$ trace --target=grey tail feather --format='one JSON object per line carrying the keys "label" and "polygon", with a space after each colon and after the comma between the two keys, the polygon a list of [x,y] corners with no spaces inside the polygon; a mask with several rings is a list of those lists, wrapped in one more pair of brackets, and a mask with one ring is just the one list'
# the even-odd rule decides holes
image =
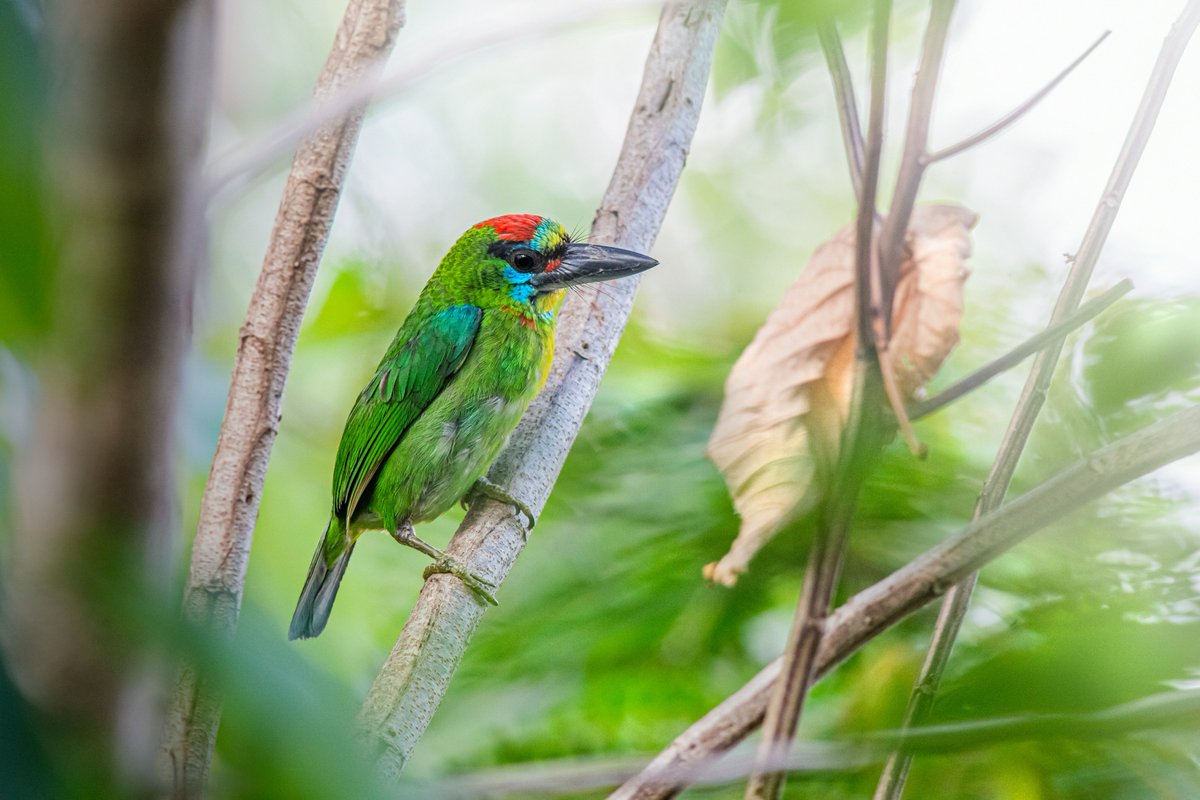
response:
{"label": "grey tail feather", "polygon": [[338,558],[332,567],[327,567],[324,556],[324,544],[328,529],[318,543],[307,577],[292,618],[289,630],[289,640],[314,637],[320,634],[326,625],[341,581],[354,548],[353,542]]}

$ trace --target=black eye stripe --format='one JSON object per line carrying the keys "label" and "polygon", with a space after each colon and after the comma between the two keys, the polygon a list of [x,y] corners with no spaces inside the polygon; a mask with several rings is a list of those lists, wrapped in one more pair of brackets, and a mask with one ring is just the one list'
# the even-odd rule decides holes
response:
{"label": "black eye stripe", "polygon": [[497,241],[488,246],[488,254],[502,259],[515,269],[527,273],[544,271],[547,260],[546,256],[522,242]]}
{"label": "black eye stripe", "polygon": [[[530,242],[524,241],[497,240],[490,243],[487,249],[488,255],[502,259],[514,269],[526,273],[544,272],[547,264],[552,261],[560,260],[565,257],[571,241],[570,237],[563,237],[549,251],[544,253],[532,247]],[[531,265],[523,262],[519,264],[515,263],[520,254],[526,254],[534,259]]]}

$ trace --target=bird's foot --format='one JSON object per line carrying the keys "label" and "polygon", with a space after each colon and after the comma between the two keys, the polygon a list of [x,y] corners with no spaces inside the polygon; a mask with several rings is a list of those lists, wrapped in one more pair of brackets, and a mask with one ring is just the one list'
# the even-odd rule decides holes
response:
{"label": "bird's foot", "polygon": [[447,573],[457,577],[474,592],[491,605],[499,605],[493,594],[497,585],[469,571],[456,559],[417,537],[410,522],[403,522],[391,535],[400,543],[418,550],[435,561],[423,571],[423,577],[427,580],[432,574]]}
{"label": "bird's foot", "polygon": [[464,507],[468,506],[471,495],[480,494],[497,501],[512,506],[515,510],[524,515],[528,523],[527,529],[532,530],[536,523],[536,517],[528,506],[521,500],[510,493],[504,488],[485,477],[481,477],[476,482],[463,500]]}
{"label": "bird's foot", "polygon": [[494,594],[497,585],[468,570],[456,559],[444,553],[425,569],[422,576],[427,580],[434,574],[450,574],[456,577],[483,600],[494,606],[499,605]]}

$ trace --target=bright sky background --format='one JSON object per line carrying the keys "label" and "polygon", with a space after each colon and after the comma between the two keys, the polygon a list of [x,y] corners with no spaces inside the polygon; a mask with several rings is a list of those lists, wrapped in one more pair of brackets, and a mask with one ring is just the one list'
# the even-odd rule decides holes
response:
{"label": "bright sky background", "polygon": [[[1021,98],[1062,67],[1106,28],[1113,34],[1054,94],[1003,138],[980,150],[967,161],[970,189],[990,196],[1002,191],[1015,200],[1010,211],[1033,229],[1026,233],[1031,258],[1052,263],[1057,254],[1073,250],[1098,199],[1166,32],[1184,4],[1170,0],[1011,0],[1001,3],[964,2],[954,29],[937,116],[938,141],[948,141]],[[1141,293],[1196,292],[1199,236],[1196,193],[1200,183],[1200,55],[1194,41],[1178,70],[1154,134],[1122,208],[1100,266],[1099,277],[1110,283],[1119,276],[1132,277]],[[1004,210],[988,208],[988,215],[1009,216]]]}

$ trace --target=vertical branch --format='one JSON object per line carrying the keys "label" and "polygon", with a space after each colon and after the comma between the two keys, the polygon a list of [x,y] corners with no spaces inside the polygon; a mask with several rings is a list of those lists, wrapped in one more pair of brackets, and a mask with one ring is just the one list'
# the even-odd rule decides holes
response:
{"label": "vertical branch", "polygon": [[871,323],[871,283],[872,259],[871,244],[873,240],[876,216],[876,202],[883,136],[887,74],[887,52],[891,7],[890,0],[875,0],[870,46],[871,64],[866,160],[861,188],[859,192],[855,248],[856,325],[859,354],[875,351]]}
{"label": "vertical branch", "polygon": [[841,129],[855,196],[860,197],[862,193],[865,155],[863,138],[853,83],[836,24],[831,20],[825,20],[818,25],[818,36],[834,86]]}
{"label": "vertical branch", "polygon": [[[1154,126],[1176,68],[1191,37],[1200,22],[1200,0],[1190,0],[1164,42],[1119,155],[1072,264],[1051,317],[1051,325],[1064,320],[1076,311]],[[1037,355],[974,511],[975,520],[998,507],[1004,501],[1019,459],[1044,401],[1065,340],[1059,339]],[[905,727],[921,723],[929,716],[949,655],[970,601],[978,573],[971,573],[948,592],[936,623],[930,647],[904,718]],[[908,752],[896,752],[888,760],[876,790],[876,800],[894,800],[901,796],[912,756]]]}
{"label": "vertical branch", "polygon": [[[755,767],[745,789],[746,800],[773,800],[780,795],[786,774],[781,768],[795,735],[807,695],[815,678],[816,659],[839,575],[861,482],[877,445],[873,433],[878,431],[876,354],[872,332],[871,276],[874,266],[873,247],[876,212],[876,194],[882,146],[887,75],[887,51],[891,5],[890,0],[875,0],[870,39],[871,81],[865,161],[860,185],[855,244],[855,288],[858,341],[854,390],[848,419],[833,475],[828,476],[800,597],[785,652],[782,671],[764,716],[762,737],[755,759]],[[849,162],[854,165],[853,136],[846,136]]]}
{"label": "vertical branch", "polygon": [[[652,246],[678,181],[699,116],[725,0],[666,3],[646,64],[643,79],[616,168],[593,224],[591,240],[646,251]],[[490,472],[490,478],[518,494],[528,507],[540,513],[593,398],[629,314],[638,280],[628,279],[568,297],[558,324],[556,355],[549,379]],[[377,748],[383,773],[395,779],[429,724],[485,607],[459,580],[434,574],[426,583],[392,651],[367,695],[359,719],[364,733]],[[477,499],[446,551],[479,575],[499,584],[510,570],[529,533],[508,505]]]}
{"label": "vertical branch", "polygon": [[872,285],[875,308],[873,336],[880,353],[879,363],[884,387],[902,434],[912,452],[923,455],[923,450],[912,429],[894,373],[889,352],[894,292],[899,280],[904,256],[906,234],[927,161],[929,125],[950,21],[956,0],[933,0],[923,44],[921,61],[913,87],[904,146],[891,206],[883,225],[878,244],[878,271]]}
{"label": "vertical branch", "polygon": [[885,343],[891,326],[892,300],[904,257],[904,244],[909,222],[926,165],[929,128],[950,20],[955,6],[955,0],[933,0],[923,44],[921,61],[913,87],[903,151],[891,204],[887,217],[883,224],[878,245],[880,266],[879,286],[880,306],[884,337],[879,343]]}
{"label": "vertical branch", "polygon": [[[328,235],[349,164],[361,127],[366,105],[359,105],[344,117],[326,125],[303,141],[296,153],[285,187],[264,261],[241,331],[224,418],[201,507],[184,600],[184,616],[190,624],[208,627],[221,635],[231,635],[236,628],[253,532],[268,460],[277,431],[282,395],[303,312]],[[159,770],[178,797],[200,796],[204,786],[220,716],[220,697],[191,664],[182,667],[171,701]],[[383,65],[403,22],[404,0],[350,0],[315,92],[321,99]]]}
{"label": "vertical branch", "polygon": [[201,232],[202,221],[192,200],[209,115],[212,35],[211,4],[206,0],[135,3],[97,0],[87,3],[51,4],[48,31],[56,74],[48,148],[55,220],[60,236],[54,323],[45,350],[35,354],[41,392],[30,450],[21,459],[12,560],[6,580],[6,657],[22,690],[44,715],[52,737],[72,753],[91,791],[108,797],[150,791],[155,740],[161,721],[155,710],[154,654],[131,644],[129,609],[162,602],[177,525],[173,464],[182,354],[187,340],[194,248],[187,246],[190,236]]}

